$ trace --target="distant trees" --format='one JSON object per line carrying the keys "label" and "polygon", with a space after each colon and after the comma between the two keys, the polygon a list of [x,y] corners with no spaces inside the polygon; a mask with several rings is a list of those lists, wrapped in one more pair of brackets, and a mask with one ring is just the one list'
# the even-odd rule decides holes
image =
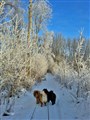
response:
{"label": "distant trees", "polygon": [[85,51],[84,58],[86,61],[89,57],[90,59],[90,40],[89,38],[86,42]]}
{"label": "distant trees", "polygon": [[[55,54],[56,57],[62,56],[66,58],[69,63],[70,61],[70,63],[74,61],[75,57],[75,56],[79,58],[81,57],[79,56],[83,56],[82,60],[83,59],[85,62],[88,58],[89,60],[90,54],[90,40],[85,39],[81,34],[81,37],[80,38],[76,38],[70,39],[72,38],[66,39],[59,33],[60,34],[56,34],[54,37],[54,40],[52,46],[53,50],[52,48],[54,54]],[[78,53],[78,55],[74,55],[77,53]],[[81,42],[82,40],[82,44]],[[83,47],[80,47],[81,46]]]}
{"label": "distant trees", "polygon": [[52,46],[52,50],[55,55],[56,62],[57,60],[59,63],[60,60],[61,55],[63,57],[65,57],[66,51],[65,53],[66,49],[66,41],[64,37],[60,34],[56,34],[54,37],[54,40]]}

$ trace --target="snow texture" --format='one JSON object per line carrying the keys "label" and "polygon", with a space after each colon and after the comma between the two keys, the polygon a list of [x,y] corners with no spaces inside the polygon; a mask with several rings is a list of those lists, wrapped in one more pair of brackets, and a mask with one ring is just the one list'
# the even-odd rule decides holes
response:
{"label": "snow texture", "polygon": [[[1,110],[0,120],[90,120],[90,100],[89,102],[90,97],[88,97],[86,101],[80,100],[80,103],[76,104],[74,100],[73,102],[73,96],[71,96],[70,91],[65,88],[61,88],[60,84],[57,82],[55,76],[54,76],[50,74],[45,75],[46,79],[42,81],[42,82],[35,85],[33,87],[31,92],[26,92],[26,94],[22,96],[21,97],[16,99],[16,102],[14,108],[14,114],[9,116],[2,116],[4,109],[4,105],[0,106]],[[35,99],[33,95],[33,91],[36,90],[41,90],[45,88],[47,88],[49,90],[53,90],[57,96],[56,103],[55,105],[51,105],[51,103],[47,103],[47,106],[45,106],[41,107],[40,105],[36,105],[36,103]]]}

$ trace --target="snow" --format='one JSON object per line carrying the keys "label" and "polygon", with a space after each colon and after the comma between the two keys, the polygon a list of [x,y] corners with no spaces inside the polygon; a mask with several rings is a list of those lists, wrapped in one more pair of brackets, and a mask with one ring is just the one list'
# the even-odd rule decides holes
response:
{"label": "snow", "polygon": [[[4,107],[2,104],[2,106],[0,120],[89,120],[90,118],[90,97],[88,97],[86,101],[81,99],[80,98],[80,103],[77,104],[73,99],[73,97],[70,93],[70,90],[67,89],[63,87],[63,89],[57,81],[55,77],[56,76],[50,75],[52,74],[48,74],[45,76],[45,80],[42,81],[42,82],[35,85],[33,87],[31,92],[26,92],[25,95],[21,96],[21,97],[16,99],[16,102],[14,108],[14,113],[16,114],[9,116],[2,116],[3,111]],[[57,97],[56,103],[55,105],[51,105],[51,103],[47,103],[47,106],[45,106],[41,107],[40,105],[36,105],[34,96],[33,95],[33,91],[36,90],[41,90],[45,88],[47,88],[49,90],[53,90],[55,93]],[[1,109],[1,105],[0,107]]]}

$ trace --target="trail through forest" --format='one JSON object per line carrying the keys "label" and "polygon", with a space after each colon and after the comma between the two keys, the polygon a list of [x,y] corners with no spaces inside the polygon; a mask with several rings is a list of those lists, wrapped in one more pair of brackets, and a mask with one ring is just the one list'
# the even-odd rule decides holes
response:
{"label": "trail through forest", "polygon": [[[11,116],[4,116],[0,119],[3,120],[89,120],[90,115],[89,117],[88,115],[87,117],[88,113],[84,114],[82,113],[83,109],[84,108],[80,108],[80,104],[78,105],[73,101],[73,97],[70,95],[69,91],[65,88],[61,88],[60,84],[57,81],[56,77],[50,74],[47,74],[45,78],[42,82],[35,85],[32,89],[31,93],[29,92],[28,92],[23,96],[22,96],[16,100],[15,106],[14,109],[15,114]],[[33,95],[33,91],[36,90],[41,90],[45,88],[49,89],[47,90],[52,90],[56,93],[57,99],[56,98],[56,103],[55,105],[51,105],[51,103],[48,103],[47,106],[45,106],[41,107],[40,105],[36,105],[34,96]],[[87,111],[88,105],[87,107],[86,105],[86,113]]]}

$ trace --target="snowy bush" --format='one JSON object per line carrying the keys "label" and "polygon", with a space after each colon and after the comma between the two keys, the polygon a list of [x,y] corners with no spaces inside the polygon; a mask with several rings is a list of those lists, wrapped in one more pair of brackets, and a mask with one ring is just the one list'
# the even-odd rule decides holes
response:
{"label": "snowy bush", "polygon": [[37,54],[35,54],[31,59],[32,62],[31,67],[31,76],[35,78],[37,80],[42,78],[40,77],[42,77],[46,74],[48,67],[48,62],[44,54],[43,55],[39,53]]}

